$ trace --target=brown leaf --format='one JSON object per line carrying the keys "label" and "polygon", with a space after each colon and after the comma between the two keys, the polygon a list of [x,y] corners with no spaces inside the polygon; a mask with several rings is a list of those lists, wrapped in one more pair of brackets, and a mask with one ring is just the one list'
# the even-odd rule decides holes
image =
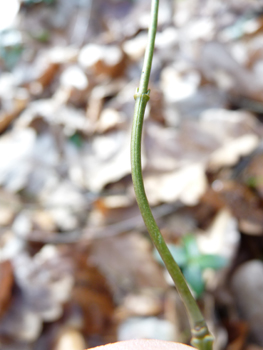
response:
{"label": "brown leaf", "polygon": [[13,281],[13,269],[10,261],[6,260],[7,261],[0,262],[0,287],[1,285],[0,292],[0,319],[2,318],[5,313],[8,309],[10,302],[12,293]]}
{"label": "brown leaf", "polygon": [[94,44],[89,44],[81,49],[79,56],[79,61],[80,65],[84,67],[87,70],[91,70],[97,75],[106,75],[114,77],[121,75],[125,66],[125,58],[123,53],[119,47],[115,45],[108,45],[106,46]]}
{"label": "brown leaf", "polygon": [[245,233],[253,235],[263,235],[263,212],[260,201],[250,189],[243,185],[233,181],[227,181],[222,183],[222,189],[220,192],[222,197],[231,210],[235,217],[238,219],[239,223],[240,230]]}
{"label": "brown leaf", "polygon": [[111,323],[114,309],[114,306],[111,293],[105,279],[98,270],[97,268],[87,263],[87,253],[79,249],[75,257],[76,268],[75,279],[75,284],[72,295],[73,301],[81,308],[81,312],[83,316],[83,330],[86,335],[98,334],[102,334],[107,326]]}
{"label": "brown leaf", "polygon": [[15,81],[14,76],[9,73],[1,74],[0,83],[0,104],[1,108],[0,117],[0,132],[3,132],[10,124],[19,114],[19,113],[25,109],[29,102],[29,94],[26,88],[20,88],[15,85]]}
{"label": "brown leaf", "polygon": [[246,322],[238,321],[232,322],[234,321],[227,323],[227,328],[229,336],[229,343],[227,347],[226,346],[226,350],[242,350],[244,346],[248,333],[248,325]]}
{"label": "brown leaf", "polygon": [[95,242],[92,245],[89,260],[92,264],[95,264],[106,277],[117,299],[121,297],[125,291],[132,291],[137,288],[148,287],[165,288],[167,284],[166,283],[162,271],[153,258],[152,253],[152,246],[146,238],[135,232],[123,235],[123,236],[106,239]]}
{"label": "brown leaf", "polygon": [[48,51],[46,52],[42,52],[40,51],[37,58],[36,59],[32,66],[31,71],[31,75],[30,79],[31,85],[30,83],[29,88],[34,94],[34,87],[37,83],[39,87],[36,91],[36,95],[40,94],[42,93],[44,88],[48,86],[53,80],[59,68],[59,63],[55,60],[53,60]]}

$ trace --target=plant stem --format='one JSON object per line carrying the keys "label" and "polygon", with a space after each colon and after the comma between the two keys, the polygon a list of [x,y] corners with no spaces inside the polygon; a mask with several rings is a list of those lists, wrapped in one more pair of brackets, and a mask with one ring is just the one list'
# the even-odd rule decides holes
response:
{"label": "plant stem", "polygon": [[209,332],[202,314],[196,302],[191,293],[180,269],[174,260],[163,238],[152,214],[145,192],[142,174],[141,163],[141,142],[143,122],[146,105],[150,97],[150,90],[148,90],[148,86],[152,62],[154,48],[154,44],[157,27],[158,12],[159,0],[152,0],[151,21],[148,36],[148,40],[141,77],[140,84],[135,94],[135,107],[131,140],[131,162],[132,176],[134,187],[136,197],[140,211],[153,242],[164,262],[186,307],[190,321],[192,332],[192,344],[200,349],[211,350],[212,348],[213,338]]}

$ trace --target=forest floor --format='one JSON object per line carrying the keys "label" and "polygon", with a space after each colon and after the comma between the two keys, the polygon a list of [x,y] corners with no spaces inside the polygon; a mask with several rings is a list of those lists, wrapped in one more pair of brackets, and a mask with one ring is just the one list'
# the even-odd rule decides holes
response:
{"label": "forest floor", "polygon": [[[134,104],[133,95],[139,82],[150,14],[150,0],[41,0],[15,0],[0,3],[0,288],[0,350],[81,350],[114,341],[135,338],[155,338],[189,343],[190,331],[184,307],[148,236],[135,201],[130,172],[130,135]],[[162,233],[184,274],[216,339],[214,350],[263,350],[263,52],[263,6],[260,1],[230,0],[160,0],[158,31],[150,84],[151,96],[146,112],[143,135],[142,158],[145,187],[154,214]]]}

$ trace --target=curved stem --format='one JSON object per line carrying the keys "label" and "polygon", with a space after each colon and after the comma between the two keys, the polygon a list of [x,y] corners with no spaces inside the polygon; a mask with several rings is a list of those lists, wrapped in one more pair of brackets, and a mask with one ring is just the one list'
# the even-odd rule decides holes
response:
{"label": "curved stem", "polygon": [[150,90],[148,90],[149,77],[151,69],[155,38],[157,27],[158,12],[159,0],[152,0],[151,23],[148,36],[148,40],[139,88],[137,90],[135,94],[135,109],[132,129],[131,146],[131,166],[133,183],[136,197],[140,211],[153,242],[164,262],[186,307],[189,317],[192,330],[192,344],[200,349],[212,350],[213,338],[209,332],[202,314],[196,302],[191,293],[180,269],[174,260],[163,238],[152,214],[145,192],[142,174],[141,163],[141,142],[143,122],[146,105],[150,97]]}

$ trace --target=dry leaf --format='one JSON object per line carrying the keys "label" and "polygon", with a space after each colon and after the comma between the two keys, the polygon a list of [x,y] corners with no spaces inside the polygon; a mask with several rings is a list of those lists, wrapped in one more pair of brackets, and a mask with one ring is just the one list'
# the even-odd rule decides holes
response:
{"label": "dry leaf", "polygon": [[32,342],[36,340],[39,336],[42,330],[42,321],[39,315],[31,310],[27,305],[23,297],[19,294],[13,298],[12,303],[8,311],[4,316],[1,321],[0,325],[0,329],[1,335],[5,336],[18,341],[27,342]]}
{"label": "dry leaf", "polygon": [[122,305],[121,310],[117,311],[127,315],[138,316],[154,316],[158,314],[162,311],[162,307],[161,300],[157,293],[155,294],[150,291],[145,290],[141,290],[143,291],[139,294],[128,294],[125,298]]}
{"label": "dry leaf", "polygon": [[219,169],[223,166],[232,166],[237,163],[240,157],[245,156],[253,152],[259,144],[259,139],[256,135],[252,134],[248,134],[238,138],[230,142],[227,142],[223,147],[211,154],[209,162],[208,167],[210,171],[215,171]]}
{"label": "dry leaf", "polygon": [[104,75],[115,76],[119,76],[123,72],[124,64],[124,56],[121,50],[118,46],[112,45],[105,46],[101,45],[93,44],[88,44],[82,48],[79,54],[79,58],[78,59],[81,66],[88,70],[92,70],[97,75],[103,74]]}
{"label": "dry leaf", "polygon": [[1,287],[0,292],[0,320],[8,309],[10,302],[12,293],[13,281],[13,271],[12,266],[10,261],[7,260],[5,261],[0,262],[0,283]]}
{"label": "dry leaf", "polygon": [[[27,181],[32,165],[25,161],[32,155],[33,151],[33,146],[36,140],[36,136],[35,132],[31,129],[26,129],[22,130],[17,130],[11,134],[7,134],[1,138],[0,143],[0,155],[1,159],[0,170],[0,183],[7,189],[14,192],[21,189],[26,185]],[[8,154],[6,151],[8,148]]]}
{"label": "dry leaf", "polygon": [[124,124],[125,119],[122,113],[117,111],[114,109],[107,108],[107,109],[102,110],[102,112],[96,126],[97,131],[103,133],[109,130],[120,126]]}
{"label": "dry leaf", "polygon": [[82,334],[78,331],[74,329],[65,329],[60,335],[54,348],[54,350],[82,350],[86,347],[86,343]]}
{"label": "dry leaf", "polygon": [[81,308],[82,318],[82,327],[85,335],[101,334],[104,333],[107,328],[112,323],[112,319],[114,308],[112,296],[106,281],[105,277],[101,275],[97,268],[89,264],[87,260],[87,253],[79,249],[75,256],[75,285],[72,292],[73,301]]}
{"label": "dry leaf", "polygon": [[207,229],[205,233],[197,235],[197,241],[200,251],[205,254],[214,254],[226,257],[230,261],[235,257],[240,239],[240,235],[237,229],[237,222],[235,219],[227,209],[223,209],[218,212],[209,228]]}
{"label": "dry leaf", "polygon": [[183,167],[177,171],[172,172],[163,174],[145,176],[145,187],[149,202],[153,205],[155,205],[161,202],[172,202],[179,200],[188,205],[193,205],[197,204],[200,198],[204,193],[206,189],[207,183],[204,166],[201,164],[195,164]]}
{"label": "dry leaf", "polygon": [[20,288],[26,301],[28,310],[42,320],[49,321],[56,320],[61,316],[63,311],[62,306],[70,297],[73,284],[72,268],[70,260],[64,257],[62,253],[59,249],[53,246],[46,245],[32,258],[26,253],[19,255],[13,259],[14,271],[16,282]]}
{"label": "dry leaf", "polygon": [[204,73],[207,79],[212,80],[217,83],[220,88],[229,91],[234,91],[238,93],[242,96],[246,96],[256,100],[262,100],[263,92],[263,86],[261,80],[252,72],[239,65],[227,50],[225,46],[218,42],[214,41],[205,44],[202,48],[201,55],[202,59],[200,62]]}
{"label": "dry leaf", "polygon": [[242,350],[244,347],[248,333],[248,324],[245,322],[239,321],[233,322],[234,321],[227,323],[227,328],[229,335],[229,343],[227,347],[226,346],[226,350]]}
{"label": "dry leaf", "polygon": [[92,142],[93,153],[85,155],[84,162],[84,174],[83,174],[87,188],[95,192],[100,191],[107,183],[115,182],[130,173],[130,141],[127,133],[123,133],[122,131],[113,131],[105,135],[96,136]]}
{"label": "dry leaf", "polygon": [[[20,88],[16,90],[13,94],[9,94],[9,99],[4,101],[0,99],[2,107],[3,106],[4,107],[0,114],[0,132],[3,132],[10,124],[26,107],[28,105],[29,99],[28,91],[25,89]],[[6,104],[6,109],[5,107]]]}
{"label": "dry leaf", "polygon": [[263,319],[261,310],[262,309],[258,306],[263,304],[262,298],[263,296],[262,292],[263,286],[263,265],[261,261],[257,260],[252,260],[241,265],[235,272],[232,277],[231,284],[232,289],[234,294],[235,301],[237,305],[239,311],[244,319],[248,322],[249,330],[251,337],[258,345],[263,346],[263,336],[262,332],[263,326]]}
{"label": "dry leaf", "polygon": [[251,190],[243,185],[237,183],[233,181],[226,181],[221,183],[222,187],[220,193],[222,197],[233,213],[239,222],[239,227],[241,231],[247,234],[256,235],[262,235],[263,232],[262,227],[263,220],[262,217],[262,210],[260,201]]}
{"label": "dry leaf", "polygon": [[79,130],[83,131],[83,130],[87,131],[89,128],[89,123],[86,117],[85,112],[79,109],[63,105],[59,102],[54,99],[47,99],[45,100],[37,100],[30,103],[28,107],[20,116],[16,124],[16,128],[24,128],[30,126],[33,122],[33,121],[42,117],[45,122],[49,125],[63,125],[65,134],[70,136]]}
{"label": "dry leaf", "polygon": [[88,261],[97,266],[107,279],[117,299],[121,297],[125,291],[131,291],[138,288],[147,287],[165,288],[166,284],[161,269],[153,258],[151,251],[151,245],[147,240],[137,233],[133,232],[123,236],[101,240],[92,244],[91,254]]}
{"label": "dry leaf", "polygon": [[145,33],[141,33],[136,36],[136,37],[129,40],[126,40],[123,45],[123,49],[126,54],[132,59],[136,61],[141,58],[144,54],[147,42],[147,34]]}

